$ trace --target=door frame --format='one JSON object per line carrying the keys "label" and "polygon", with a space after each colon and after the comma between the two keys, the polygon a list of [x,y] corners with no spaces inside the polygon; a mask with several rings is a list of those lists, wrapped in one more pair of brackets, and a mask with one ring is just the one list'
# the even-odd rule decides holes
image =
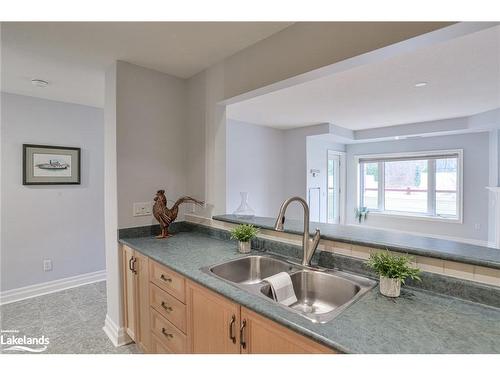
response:
{"label": "door frame", "polygon": [[327,210],[327,214],[326,218],[328,223],[328,212],[329,208],[328,197],[328,161],[330,160],[330,156],[334,156],[338,157],[339,161],[339,189],[338,193],[339,201],[339,220],[338,224],[345,225],[345,220],[346,212],[345,214],[346,204],[346,165],[346,152],[340,151],[331,150],[327,150],[326,161],[326,171],[327,169],[326,177],[327,197],[326,202]]}

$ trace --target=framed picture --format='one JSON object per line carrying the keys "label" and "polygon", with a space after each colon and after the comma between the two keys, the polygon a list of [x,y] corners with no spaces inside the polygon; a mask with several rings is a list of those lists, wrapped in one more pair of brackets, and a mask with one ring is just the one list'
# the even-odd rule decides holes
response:
{"label": "framed picture", "polygon": [[80,184],[81,174],[81,148],[40,145],[23,144],[23,185],[51,185]]}

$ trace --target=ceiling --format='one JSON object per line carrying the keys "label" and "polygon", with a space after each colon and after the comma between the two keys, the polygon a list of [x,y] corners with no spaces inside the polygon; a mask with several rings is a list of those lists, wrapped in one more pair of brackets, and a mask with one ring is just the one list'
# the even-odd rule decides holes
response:
{"label": "ceiling", "polygon": [[[353,130],[365,129],[467,116],[500,107],[500,26],[496,26],[413,52],[402,54],[384,61],[365,65],[267,94],[228,106],[226,115],[232,119],[284,129],[323,123],[330,123]],[[415,87],[415,83],[426,81],[428,86]]]}
{"label": "ceiling", "polygon": [[[2,91],[93,106],[102,107],[104,100],[104,72],[115,60],[122,60],[183,78],[188,78],[231,55],[291,25],[283,22],[70,22],[16,22],[2,24],[1,36],[2,40]],[[39,78],[47,81],[51,84],[43,89],[31,86],[31,78]]]}

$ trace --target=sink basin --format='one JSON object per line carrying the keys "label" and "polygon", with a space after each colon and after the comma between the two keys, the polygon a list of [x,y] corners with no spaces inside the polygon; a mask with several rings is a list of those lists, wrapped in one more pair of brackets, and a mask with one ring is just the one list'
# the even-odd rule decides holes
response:
{"label": "sink basin", "polygon": [[[290,275],[292,282],[294,291],[297,298],[297,302],[287,307],[306,316],[311,320],[319,322],[329,320],[340,313],[340,308],[345,308],[349,303],[353,302],[361,291],[371,286],[370,280],[360,280],[356,281],[334,273],[329,273],[310,270],[301,270]],[[264,296],[273,299],[270,287],[266,282],[261,288],[261,292]]]}
{"label": "sink basin", "polygon": [[298,301],[290,306],[280,305],[285,309],[301,315],[314,322],[324,323],[329,321],[339,314],[346,308],[375,286],[376,282],[370,279],[345,272],[334,270],[322,270],[310,267],[305,267],[271,255],[252,255],[209,267],[201,268],[205,272],[215,276],[255,295],[274,302],[269,284],[262,279],[284,271],[290,274],[294,290]]}
{"label": "sink basin", "polygon": [[281,272],[288,272],[294,270],[293,266],[285,261],[270,257],[264,256],[256,255],[242,258],[231,261],[209,268],[209,271],[221,278],[238,284],[254,284],[261,283],[263,279],[278,273]]}

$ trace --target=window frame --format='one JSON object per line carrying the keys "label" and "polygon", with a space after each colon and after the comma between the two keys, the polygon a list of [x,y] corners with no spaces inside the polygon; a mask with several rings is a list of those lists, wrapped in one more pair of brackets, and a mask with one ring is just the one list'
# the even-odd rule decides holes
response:
{"label": "window frame", "polygon": [[[370,159],[378,163],[378,209],[369,209],[371,215],[389,216],[421,220],[452,222],[453,223],[463,223],[463,149],[447,149],[445,150],[439,150],[397,153],[355,155],[355,161],[357,168],[357,203],[360,207],[364,205],[363,198],[364,198],[363,189],[364,180],[362,163],[369,163]],[[428,180],[427,205],[428,209],[427,213],[416,213],[400,211],[393,211],[385,210],[385,162],[400,159],[416,159],[421,160],[428,160]],[[457,217],[451,217],[436,215],[436,183],[435,179],[436,171],[436,164],[435,160],[440,156],[444,158],[450,154],[454,154],[458,155],[457,166]]]}

